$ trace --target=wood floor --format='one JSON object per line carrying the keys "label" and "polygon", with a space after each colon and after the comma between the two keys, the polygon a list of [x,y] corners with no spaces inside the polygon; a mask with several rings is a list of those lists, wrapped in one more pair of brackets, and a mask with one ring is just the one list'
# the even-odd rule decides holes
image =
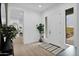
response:
{"label": "wood floor", "polygon": [[[46,50],[42,48],[39,46],[37,46],[41,43],[36,43],[25,45],[24,46],[22,37],[18,37],[18,38],[14,40],[13,44],[14,48],[14,56],[54,56],[56,55],[52,54]],[[57,55],[58,56],[79,56],[79,48],[77,47],[75,47],[71,45],[72,46],[70,46],[66,49]]]}
{"label": "wood floor", "polygon": [[40,43],[36,43],[25,45],[24,46],[22,37],[17,37],[19,38],[15,39],[13,44],[14,48],[14,56],[53,56],[55,55],[51,53],[37,45],[42,44]]}

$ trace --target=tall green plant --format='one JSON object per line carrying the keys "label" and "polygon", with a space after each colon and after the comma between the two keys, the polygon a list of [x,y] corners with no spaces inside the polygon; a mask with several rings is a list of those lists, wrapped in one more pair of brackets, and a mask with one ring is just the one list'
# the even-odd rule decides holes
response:
{"label": "tall green plant", "polygon": [[3,47],[2,52],[6,52],[10,51],[10,50],[12,46],[12,39],[15,38],[16,34],[18,33],[16,29],[13,25],[5,26],[7,25],[4,25],[0,26],[0,34],[4,35],[3,36],[3,40],[4,39],[7,41],[4,41],[4,43]]}
{"label": "tall green plant", "polygon": [[44,25],[40,23],[39,25],[36,25],[38,30],[40,34],[44,33]]}
{"label": "tall green plant", "polygon": [[44,33],[44,26],[41,22],[40,24],[36,25],[38,30],[40,34],[40,40],[38,41],[42,42],[42,36],[43,38],[42,34]]}

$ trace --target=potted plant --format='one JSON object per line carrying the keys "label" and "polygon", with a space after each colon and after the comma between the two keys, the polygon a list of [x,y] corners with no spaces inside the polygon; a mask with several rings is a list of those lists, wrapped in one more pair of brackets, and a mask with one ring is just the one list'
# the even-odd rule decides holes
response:
{"label": "potted plant", "polygon": [[9,52],[12,48],[12,39],[14,39],[17,33],[18,33],[16,29],[13,25],[5,26],[7,25],[2,25],[2,27],[0,27],[0,33],[3,35],[4,41],[3,51],[1,52]]}
{"label": "potted plant", "polygon": [[40,24],[36,25],[37,27],[38,32],[39,30],[40,37],[39,42],[43,42],[42,37],[43,39],[44,30],[44,26],[41,22]]}

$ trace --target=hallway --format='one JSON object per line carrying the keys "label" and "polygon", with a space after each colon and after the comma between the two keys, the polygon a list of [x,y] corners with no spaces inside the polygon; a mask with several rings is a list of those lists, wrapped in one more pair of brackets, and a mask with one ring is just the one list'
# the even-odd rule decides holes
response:
{"label": "hallway", "polygon": [[[2,13],[1,17],[2,25],[5,24],[9,25],[13,25],[17,31],[15,31],[19,33],[17,34],[21,34],[23,36],[20,36],[13,40],[13,44],[11,44],[12,46],[11,45],[12,52],[14,49],[14,56],[75,56],[79,55],[79,43],[78,43],[79,41],[78,36],[79,38],[79,34],[78,32],[79,28],[78,24],[79,20],[77,19],[79,19],[78,14],[79,16],[79,4],[75,3],[69,4],[71,3],[63,3],[65,4],[61,3],[60,4],[56,3],[29,3],[30,4],[24,3],[18,3],[20,4],[15,3],[11,4],[7,3],[7,7],[6,4],[2,4],[1,13]],[[67,33],[67,36],[66,34],[66,17],[65,16],[70,13],[72,13],[74,14],[68,17],[67,18],[69,19],[73,19],[73,23],[75,25],[71,28],[74,30],[70,30],[69,29],[70,33]],[[7,36],[10,37],[10,35],[6,34],[6,32],[9,33],[10,31],[5,31],[4,30],[2,31],[5,32],[6,36],[3,37],[5,42],[6,40],[8,43],[7,38],[5,41],[5,39]],[[44,42],[48,45],[44,46],[43,45],[43,44],[39,42],[38,43],[39,39],[42,39],[44,44]],[[6,47],[7,46],[3,46],[5,45],[9,46],[10,45],[9,43],[7,44],[4,43],[4,44],[0,46]],[[70,44],[70,46],[66,48],[65,49],[66,45],[66,44]],[[65,11],[67,10],[70,9],[70,11],[66,14]],[[67,42],[66,40],[66,35],[67,37],[68,37]],[[72,37],[70,36],[72,36],[73,33],[74,35],[74,37]],[[41,24],[44,26],[39,26]],[[4,17],[5,15],[6,12],[6,17]],[[73,10],[72,12],[71,10],[72,8]],[[42,28],[41,30],[40,32],[40,28]],[[73,44],[74,42],[74,46],[72,46]],[[6,50],[10,51],[9,49]],[[39,34],[43,33],[42,34],[42,35]],[[75,45],[76,47],[76,48],[74,47]],[[12,31],[10,32],[12,32],[15,33]],[[70,39],[69,37],[71,37],[71,38]],[[3,42],[2,38],[1,39]],[[68,25],[67,27],[69,27]],[[1,33],[3,34],[5,33]],[[14,36],[16,36],[15,34]],[[3,49],[5,49],[4,47]],[[70,22],[71,24],[71,21]],[[60,52],[61,51],[63,52]]]}

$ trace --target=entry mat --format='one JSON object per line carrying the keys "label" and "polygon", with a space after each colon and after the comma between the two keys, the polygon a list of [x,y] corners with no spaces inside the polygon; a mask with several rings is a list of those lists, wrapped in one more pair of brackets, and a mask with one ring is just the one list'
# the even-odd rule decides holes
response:
{"label": "entry mat", "polygon": [[45,43],[40,44],[39,46],[53,54],[56,55],[63,51],[64,49],[56,45],[49,43],[43,42]]}

